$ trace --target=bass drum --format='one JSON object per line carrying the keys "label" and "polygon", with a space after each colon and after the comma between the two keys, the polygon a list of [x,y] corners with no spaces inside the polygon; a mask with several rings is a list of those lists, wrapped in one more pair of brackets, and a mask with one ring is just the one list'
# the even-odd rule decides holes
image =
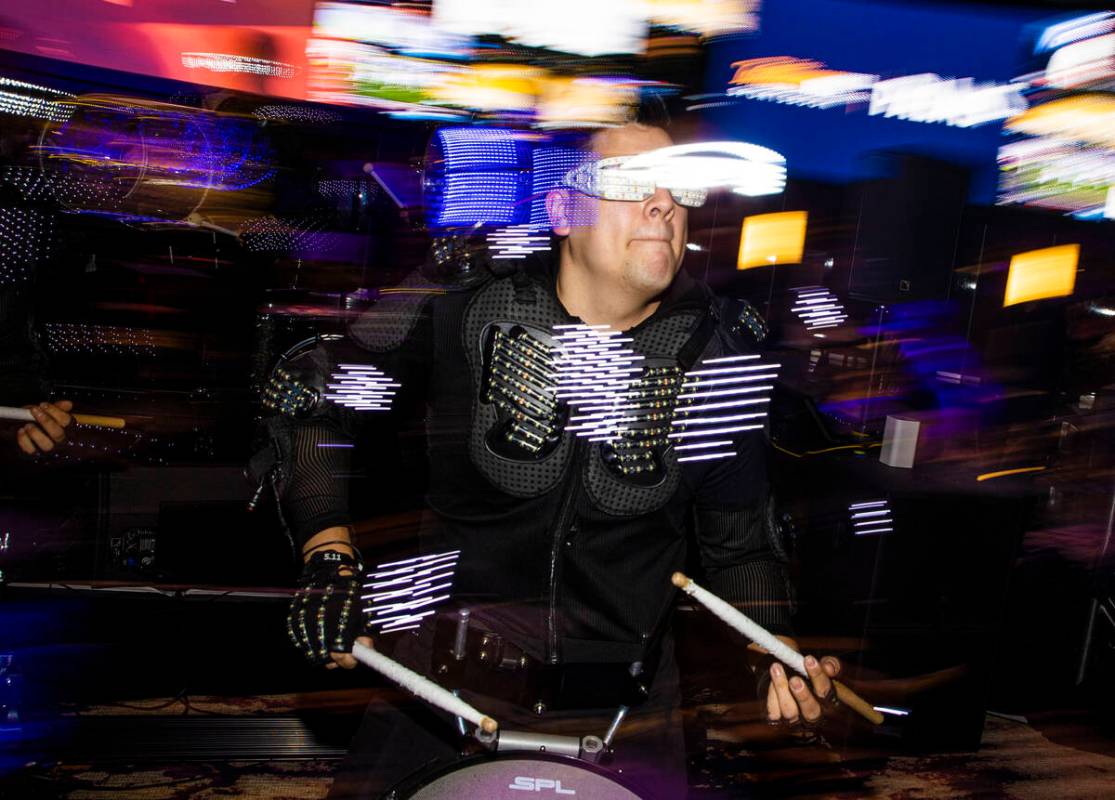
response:
{"label": "bass drum", "polygon": [[525,800],[530,797],[565,798],[580,800],[648,800],[649,796],[633,789],[623,777],[602,768],[577,759],[530,752],[510,752],[501,754],[476,756],[442,766],[409,779],[385,796],[390,800]]}

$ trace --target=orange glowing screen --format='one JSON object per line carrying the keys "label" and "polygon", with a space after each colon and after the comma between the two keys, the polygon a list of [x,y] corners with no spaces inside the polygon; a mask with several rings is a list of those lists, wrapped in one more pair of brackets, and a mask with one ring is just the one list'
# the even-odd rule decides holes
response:
{"label": "orange glowing screen", "polygon": [[1077,243],[1024,252],[1014,255],[1011,259],[1003,305],[1005,307],[1028,301],[1071,295],[1074,289],[1080,247]]}
{"label": "orange glowing screen", "polygon": [[792,211],[750,216],[743,219],[737,269],[742,270],[780,263],[801,263],[808,217],[807,211]]}

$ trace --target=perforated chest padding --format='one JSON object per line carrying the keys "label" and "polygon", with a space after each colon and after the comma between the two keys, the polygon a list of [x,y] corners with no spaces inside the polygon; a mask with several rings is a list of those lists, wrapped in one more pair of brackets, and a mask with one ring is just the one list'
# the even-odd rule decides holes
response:
{"label": "perforated chest padding", "polygon": [[[676,491],[680,480],[680,471],[674,449],[668,445],[658,456],[659,468],[656,482],[647,484],[645,475],[626,476],[615,472],[604,463],[609,446],[595,442],[583,469],[584,485],[594,505],[607,513],[617,516],[641,515],[661,508]],[[665,365],[678,366],[678,353],[693,333],[702,315],[694,313],[671,315],[651,322],[631,332],[634,350],[645,357],[647,366],[643,370],[661,369]]]}
{"label": "perforated chest padding", "polygon": [[554,488],[562,476],[573,450],[572,437],[566,433],[549,453],[538,459],[532,457],[514,458],[494,452],[488,442],[488,436],[500,423],[500,411],[496,404],[483,400],[480,390],[485,381],[484,351],[487,337],[491,335],[491,325],[506,330],[520,325],[536,335],[570,320],[550,292],[536,291],[525,296],[517,295],[511,279],[494,280],[476,292],[466,308],[462,328],[463,343],[473,383],[472,399],[473,405],[469,449],[471,460],[490,482],[511,495],[522,497],[539,496]]}

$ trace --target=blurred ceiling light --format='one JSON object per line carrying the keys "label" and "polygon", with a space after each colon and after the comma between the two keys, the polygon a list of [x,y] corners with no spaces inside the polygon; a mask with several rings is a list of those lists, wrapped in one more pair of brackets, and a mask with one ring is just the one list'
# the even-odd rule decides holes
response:
{"label": "blurred ceiling light", "polygon": [[1112,32],[1115,28],[1115,12],[1105,11],[1075,18],[1047,27],[1035,45],[1035,54],[1057,49],[1078,41]]}
{"label": "blurred ceiling light", "polygon": [[644,0],[651,24],[689,31],[708,37],[726,35],[758,30],[758,15],[759,0]]}
{"label": "blurred ceiling light", "polygon": [[495,34],[524,46],[543,48],[586,56],[643,52],[648,26],[645,9],[639,0],[563,0],[559,2],[524,2],[520,0],[435,0],[433,7],[433,23],[442,30],[461,35]]}
{"label": "blurred ceiling light", "polygon": [[440,83],[429,89],[430,102],[488,111],[531,111],[538,92],[539,81],[547,75],[544,70],[523,65],[476,64],[444,76]]}
{"label": "blurred ceiling light", "polygon": [[1080,248],[1080,244],[1069,244],[1015,254],[1011,259],[1003,305],[1005,307],[1029,301],[1072,295],[1074,288]]}
{"label": "blurred ceiling light", "polygon": [[757,196],[780,193],[784,190],[786,178],[785,158],[777,152],[751,143],[727,141],[687,144],[657,149],[633,157],[619,168],[626,173],[633,173],[633,177],[649,179],[660,186],[689,189],[727,188],[746,196]]}
{"label": "blurred ceiling light", "polygon": [[973,127],[1019,114],[1029,107],[1022,93],[1028,86],[1022,83],[1000,84],[989,83],[977,84],[972,78],[944,79],[930,72],[878,81],[872,88],[868,114],[903,119],[916,122],[941,123],[957,127]]}
{"label": "blurred ceiling light", "polygon": [[629,118],[631,110],[637,102],[640,87],[649,83],[632,79],[620,79],[552,77],[539,82],[537,122],[539,128],[558,127],[593,127],[601,125],[620,125]]}
{"label": "blurred ceiling light", "polygon": [[1035,136],[1045,136],[1100,145],[1109,148],[1115,148],[1115,98],[1108,95],[1094,94],[1083,94],[1043,103],[1007,120],[1004,127],[1007,131]]}
{"label": "blurred ceiling light", "polygon": [[357,5],[350,2],[320,2],[315,5],[313,15],[314,36],[379,45],[395,52],[454,58],[463,57],[467,52],[468,40],[432,23],[427,15],[397,8],[377,5]]}
{"label": "blurred ceiling light", "polygon": [[1062,89],[1076,88],[1111,81],[1115,76],[1115,34],[1108,34],[1073,43],[1060,48],[1050,57],[1045,70],[1045,83],[1049,86]]}
{"label": "blurred ceiling light", "polygon": [[806,211],[791,211],[749,216],[743,220],[737,264],[737,269],[742,270],[782,263],[801,263],[808,216]]}
{"label": "blurred ceiling light", "polygon": [[1111,191],[1115,183],[1115,152],[1106,148],[1080,145],[1072,141],[1048,137],[1036,137],[1010,142],[1000,147],[998,158],[1000,173],[999,204],[1018,203],[1063,211],[1081,219],[1115,217],[1115,194]]}
{"label": "blurred ceiling light", "polygon": [[727,91],[728,95],[817,108],[824,108],[868,102],[872,85],[880,78],[876,75],[829,70],[820,62],[787,57],[773,57],[743,60],[731,63],[736,70]]}
{"label": "blurred ceiling light", "polygon": [[729,84],[734,85],[763,84],[778,84],[798,86],[808,81],[850,74],[844,72],[825,69],[822,62],[785,56],[750,59],[734,62],[730,65],[737,69]]}

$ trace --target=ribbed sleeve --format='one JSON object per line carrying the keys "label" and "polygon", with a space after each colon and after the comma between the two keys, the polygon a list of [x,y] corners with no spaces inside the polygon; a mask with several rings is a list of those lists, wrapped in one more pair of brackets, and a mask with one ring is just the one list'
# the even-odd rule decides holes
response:
{"label": "ribbed sleeve", "polygon": [[351,524],[348,497],[353,441],[328,422],[319,420],[302,423],[294,427],[291,438],[293,462],[296,466],[287,481],[284,502],[285,515],[293,536],[300,545],[315,534],[329,527]]}
{"label": "ribbed sleeve", "polygon": [[697,529],[701,561],[711,591],[737,607],[759,624],[776,634],[791,635],[791,598],[786,564],[771,544],[773,533],[765,501],[746,509],[729,511],[697,510]]}

